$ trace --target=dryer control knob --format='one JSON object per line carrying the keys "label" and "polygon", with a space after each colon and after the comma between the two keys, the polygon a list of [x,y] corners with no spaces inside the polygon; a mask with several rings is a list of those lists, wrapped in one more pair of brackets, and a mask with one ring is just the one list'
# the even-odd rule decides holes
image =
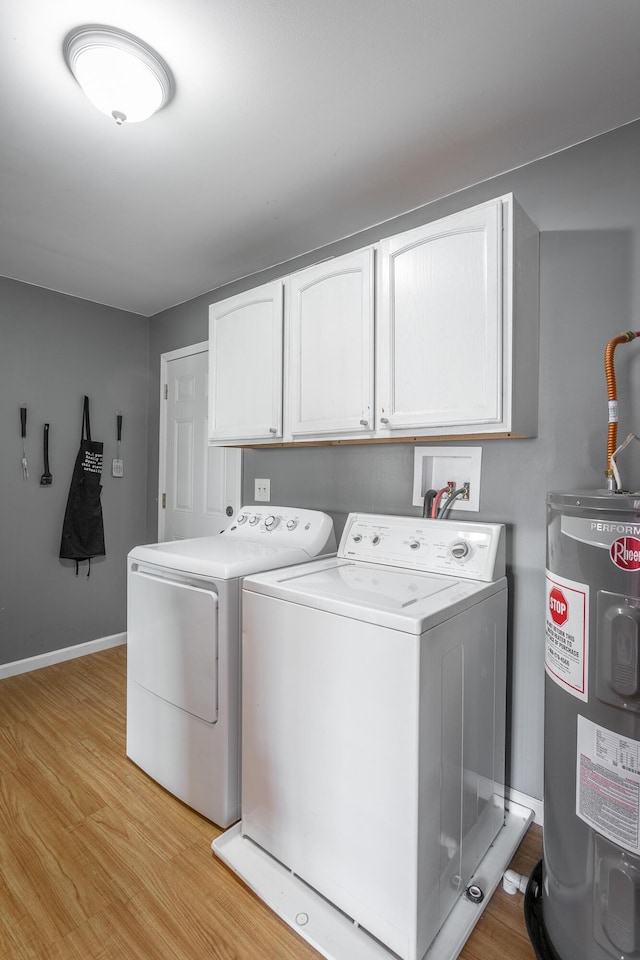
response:
{"label": "dryer control knob", "polygon": [[246,522],[248,518],[246,514],[240,514],[237,519],[237,523],[240,525],[245,523]]}
{"label": "dryer control knob", "polygon": [[289,531],[291,531],[295,530],[298,524],[298,520],[292,519],[288,521],[287,522],[286,526]]}
{"label": "dryer control knob", "polygon": [[374,545],[378,545],[380,542],[380,537],[379,535],[375,535],[372,539],[372,544]]}
{"label": "dryer control knob", "polygon": [[466,559],[470,556],[471,550],[469,543],[463,540],[459,540],[452,543],[449,548],[449,554],[453,559],[461,561]]}
{"label": "dryer control knob", "polygon": [[268,530],[272,530],[276,528],[279,522],[279,518],[273,515],[269,515],[265,520],[265,528]]}
{"label": "dryer control knob", "polygon": [[353,541],[357,543],[361,542],[362,538],[362,535],[360,534],[355,534],[352,539],[353,539]]}
{"label": "dryer control knob", "polygon": [[253,515],[249,520],[249,524],[251,525],[255,525],[259,522],[260,518],[258,515]]}
{"label": "dryer control knob", "polygon": [[414,550],[419,549],[420,545],[420,541],[412,540],[414,541],[410,541],[409,545],[410,549]]}

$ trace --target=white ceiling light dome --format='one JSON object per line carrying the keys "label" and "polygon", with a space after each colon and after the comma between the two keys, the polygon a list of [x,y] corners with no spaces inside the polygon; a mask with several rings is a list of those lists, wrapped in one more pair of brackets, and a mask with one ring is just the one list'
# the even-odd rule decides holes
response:
{"label": "white ceiling light dome", "polygon": [[139,122],[147,119],[169,102],[174,94],[174,82],[170,69],[160,55],[140,39],[126,32],[109,26],[97,25],[86,25],[69,32],[64,42],[64,55],[70,69],[91,103],[100,111],[116,120],[116,124]]}

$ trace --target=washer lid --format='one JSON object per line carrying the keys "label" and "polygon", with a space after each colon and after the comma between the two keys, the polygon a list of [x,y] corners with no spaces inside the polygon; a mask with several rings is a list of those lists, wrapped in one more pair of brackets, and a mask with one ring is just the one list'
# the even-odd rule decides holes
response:
{"label": "washer lid", "polygon": [[414,634],[419,634],[506,587],[505,578],[486,583],[376,565],[348,561],[338,558],[328,558],[282,571],[274,571],[245,579],[243,591],[260,594]]}
{"label": "washer lid", "polygon": [[213,537],[198,538],[137,546],[129,553],[129,563],[135,562],[151,564],[179,572],[226,580],[245,576],[249,574],[302,563],[310,558],[301,547],[279,546],[271,542],[257,542],[249,540],[238,540],[218,535]]}

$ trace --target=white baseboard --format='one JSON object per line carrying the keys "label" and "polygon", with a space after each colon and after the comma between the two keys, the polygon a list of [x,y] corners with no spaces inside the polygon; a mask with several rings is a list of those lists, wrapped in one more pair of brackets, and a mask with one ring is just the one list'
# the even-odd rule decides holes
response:
{"label": "white baseboard", "polygon": [[49,652],[40,655],[0,665],[0,680],[23,673],[40,669],[61,662],[94,653],[126,643],[128,635],[124,632]]}
{"label": "white baseboard", "polygon": [[510,799],[516,804],[528,808],[534,812],[534,822],[539,825],[543,826],[543,801],[524,794],[509,787],[505,790],[505,799],[507,804]]}

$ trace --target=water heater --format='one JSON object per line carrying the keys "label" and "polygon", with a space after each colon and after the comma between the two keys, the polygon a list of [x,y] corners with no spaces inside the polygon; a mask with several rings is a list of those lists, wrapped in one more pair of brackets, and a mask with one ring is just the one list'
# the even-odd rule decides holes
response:
{"label": "water heater", "polygon": [[545,735],[544,858],[532,876],[525,900],[525,912],[530,935],[539,957],[566,960],[629,960],[640,957],[640,495],[604,490],[548,494],[547,500],[547,552],[545,626]]}

